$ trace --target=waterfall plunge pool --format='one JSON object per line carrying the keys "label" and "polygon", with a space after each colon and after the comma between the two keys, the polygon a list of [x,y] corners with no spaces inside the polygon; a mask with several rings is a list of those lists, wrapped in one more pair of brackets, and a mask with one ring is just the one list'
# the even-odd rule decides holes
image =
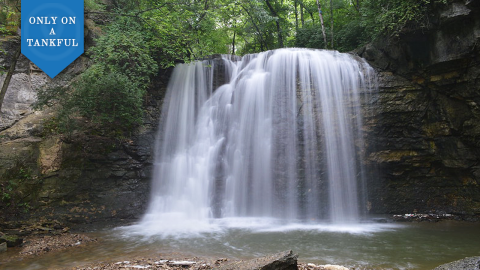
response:
{"label": "waterfall plunge pool", "polygon": [[[98,242],[82,247],[5,264],[0,264],[0,269],[67,269],[97,262],[113,262],[127,260],[137,257],[167,257],[171,254],[183,254],[187,257],[199,257],[241,259],[249,259],[291,249],[299,256],[299,262],[322,264],[337,264],[357,269],[432,269],[438,265],[467,257],[480,255],[480,226],[476,223],[467,223],[451,221],[444,221],[436,223],[366,223],[347,225],[309,224],[283,224],[267,219],[237,219],[217,219],[209,223],[210,231],[195,231],[190,233],[180,232],[145,236],[138,234],[136,225],[88,233],[90,236],[98,238]],[[0,255],[0,261],[6,258],[1,256],[12,256],[8,254]]]}

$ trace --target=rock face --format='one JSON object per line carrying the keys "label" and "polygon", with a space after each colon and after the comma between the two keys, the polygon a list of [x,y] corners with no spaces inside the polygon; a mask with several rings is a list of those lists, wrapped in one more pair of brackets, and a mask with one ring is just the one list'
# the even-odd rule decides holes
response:
{"label": "rock face", "polygon": [[379,175],[371,177],[369,185],[371,212],[382,213],[442,212],[469,215],[480,215],[480,39],[480,3],[476,1],[449,1],[448,5],[438,5],[429,19],[431,24],[427,29],[406,30],[397,37],[382,39],[365,47],[358,53],[370,62],[379,71],[379,95],[369,105],[374,113],[366,121],[370,135],[368,159],[369,165],[378,169]]}
{"label": "rock face", "polygon": [[480,257],[470,257],[450,263],[445,264],[435,268],[434,270],[476,270],[480,269]]}
{"label": "rock face", "polygon": [[[85,69],[88,59],[80,57],[53,79],[34,67],[26,57],[20,56],[3,108],[0,122],[0,213],[0,222],[20,221],[28,219],[49,224],[49,220],[56,220],[69,223],[86,223],[98,221],[140,218],[147,203],[149,194],[148,189],[152,167],[152,154],[161,103],[165,87],[160,81],[168,81],[168,70],[159,75],[157,84],[148,95],[143,125],[128,138],[116,139],[105,137],[93,130],[87,133],[74,133],[67,135],[57,135],[52,132],[55,114],[55,110],[32,111],[31,106],[36,99],[36,90],[41,87],[68,85],[71,80]],[[11,54],[19,44],[16,38],[2,40],[1,46],[8,52],[6,56],[0,56],[0,63],[8,68]]]}
{"label": "rock face", "polygon": [[[44,85],[47,81],[48,77],[45,73],[41,72],[25,57],[21,55],[16,65],[16,69],[13,75],[8,89],[6,93],[1,113],[2,117],[0,119],[0,131],[6,129],[25,116],[32,113],[33,111],[30,105],[36,100],[36,94],[35,89]],[[11,37],[7,38],[0,38],[1,49],[8,53],[0,56],[0,66],[3,66],[7,71],[10,66],[15,50],[20,46],[20,40],[16,37]],[[0,77],[1,86],[7,74],[3,74]]]}

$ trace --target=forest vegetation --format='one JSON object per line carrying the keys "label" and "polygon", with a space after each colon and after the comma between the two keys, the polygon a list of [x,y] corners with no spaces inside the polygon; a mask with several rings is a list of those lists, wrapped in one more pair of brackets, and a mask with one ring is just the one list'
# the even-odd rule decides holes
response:
{"label": "forest vegetation", "polygon": [[[399,35],[403,29],[413,26],[417,28],[428,27],[428,13],[434,5],[446,4],[446,0],[167,0],[85,0],[85,14],[102,19],[95,22],[102,32],[86,52],[86,56],[91,59],[91,66],[69,86],[41,89],[38,95],[37,107],[58,105],[57,127],[59,132],[71,131],[74,118],[79,116],[110,129],[122,132],[140,124],[143,113],[143,103],[146,92],[158,70],[169,67],[180,61],[187,62],[213,54],[230,54],[241,55],[286,47],[302,47],[338,50],[342,52],[351,51],[383,35]],[[20,23],[21,0],[0,0],[0,35],[13,35]]]}

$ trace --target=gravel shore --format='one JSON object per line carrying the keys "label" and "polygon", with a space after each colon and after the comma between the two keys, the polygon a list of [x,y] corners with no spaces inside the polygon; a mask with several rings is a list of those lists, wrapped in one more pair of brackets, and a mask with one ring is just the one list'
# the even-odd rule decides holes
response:
{"label": "gravel shore", "polygon": [[[239,262],[225,258],[204,258],[184,256],[180,254],[171,255],[164,255],[158,254],[158,256],[146,257],[137,257],[126,260],[116,261],[100,261],[76,267],[63,268],[53,267],[47,269],[94,270],[117,270],[152,269],[191,269],[199,270],[214,269],[227,266],[235,261],[237,266]],[[57,252],[83,247],[90,244],[94,245],[97,240],[86,235],[74,233],[63,233],[58,235],[35,235],[27,236],[19,252],[0,263],[0,269],[2,264],[8,267],[8,263],[14,261],[16,262],[24,260],[33,260],[38,257]],[[297,269],[304,270],[347,270],[344,267],[327,265],[323,266],[311,264],[299,263]]]}

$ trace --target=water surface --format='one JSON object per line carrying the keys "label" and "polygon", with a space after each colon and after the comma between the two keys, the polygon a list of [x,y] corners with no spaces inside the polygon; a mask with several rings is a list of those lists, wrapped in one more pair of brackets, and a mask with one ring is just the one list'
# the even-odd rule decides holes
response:
{"label": "water surface", "polygon": [[[99,238],[99,242],[75,249],[7,264],[0,264],[0,269],[63,269],[95,262],[113,262],[127,260],[137,257],[167,258],[176,257],[204,257],[240,259],[247,259],[291,249],[299,255],[299,261],[320,264],[337,264],[359,269],[432,269],[438,265],[471,256],[480,256],[480,227],[478,223],[464,223],[447,221],[435,223],[381,224],[334,225],[276,224],[273,227],[271,221],[250,219],[234,222],[223,220],[212,222],[216,229],[210,231],[178,234],[167,234],[147,237],[134,234],[135,227],[126,227],[118,229],[93,232],[88,235]],[[14,251],[0,255],[0,262],[12,255]]]}

